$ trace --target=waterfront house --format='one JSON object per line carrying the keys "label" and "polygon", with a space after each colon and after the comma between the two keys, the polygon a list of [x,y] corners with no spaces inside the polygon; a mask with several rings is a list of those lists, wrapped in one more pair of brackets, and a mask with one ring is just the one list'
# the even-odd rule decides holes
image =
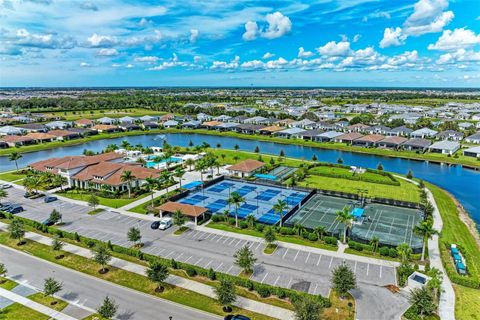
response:
{"label": "waterfront house", "polygon": [[477,132],[465,138],[465,142],[469,143],[480,144],[480,132]]}
{"label": "waterfront house", "polygon": [[8,126],[2,126],[4,127],[0,127],[0,136],[7,135],[21,135],[26,133],[26,130],[22,128],[18,127]]}
{"label": "waterfront house", "polygon": [[163,125],[164,128],[174,128],[178,126],[179,124],[179,122],[174,120],[168,120],[164,122]]}
{"label": "waterfront house", "polygon": [[455,141],[451,141],[446,140],[442,141],[436,142],[429,146],[429,148],[428,148],[430,152],[438,153],[451,155],[455,153],[460,147],[459,143]]}
{"label": "waterfront house", "polygon": [[185,128],[189,129],[193,129],[197,128],[201,126],[201,122],[197,120],[192,120],[187,122],[186,122],[182,124],[182,127]]}
{"label": "waterfront house", "polygon": [[335,138],[334,141],[348,144],[352,144],[352,142],[356,139],[358,139],[364,136],[363,134],[356,132],[350,132],[348,133],[342,134],[342,135]]}
{"label": "waterfront house", "polygon": [[2,142],[10,147],[16,147],[35,143],[35,140],[26,136],[10,135],[4,135],[0,140]]}
{"label": "waterfront house", "polygon": [[421,138],[411,138],[402,144],[402,146],[405,150],[414,151],[420,151],[424,152],[431,144],[429,140]]}
{"label": "waterfront house", "polygon": [[377,147],[382,148],[386,148],[397,149],[404,143],[408,140],[407,138],[399,136],[387,136],[386,138],[382,140],[377,143]]}
{"label": "waterfront house", "polygon": [[381,141],[381,140],[385,139],[385,136],[376,134],[371,134],[353,140],[352,143],[352,145],[358,146],[371,147],[375,146],[377,142]]}
{"label": "waterfront house", "polygon": [[322,133],[314,137],[312,137],[314,141],[321,142],[328,142],[333,140],[337,137],[343,135],[344,133],[336,131],[329,131]]}
{"label": "waterfront house", "polygon": [[460,141],[463,139],[464,135],[462,132],[460,132],[453,130],[448,130],[440,132],[435,137],[440,140],[445,140]]}
{"label": "waterfront house", "polygon": [[478,158],[480,159],[480,146],[477,146],[473,147],[463,150],[463,155],[466,156]]}
{"label": "waterfront house", "polygon": [[60,130],[66,129],[72,126],[72,124],[71,122],[63,121],[51,121],[53,122],[46,123],[45,125],[49,130],[62,129]]}
{"label": "waterfront house", "polygon": [[68,130],[52,130],[47,133],[54,136],[55,136],[56,140],[68,140],[78,138],[80,137],[79,133]]}
{"label": "waterfront house", "polygon": [[27,123],[29,124],[24,124],[16,126],[19,128],[26,130],[26,132],[47,132],[48,130],[48,129],[45,125],[38,123]]}
{"label": "waterfront house", "polygon": [[109,117],[104,117],[97,119],[96,122],[103,125],[111,125],[118,122],[117,120]]}
{"label": "waterfront house", "polygon": [[101,133],[106,132],[104,133],[109,133],[116,132],[120,131],[120,128],[118,126],[112,125],[96,124],[98,125],[93,126],[92,129],[97,131]]}
{"label": "waterfront house", "polygon": [[432,138],[436,136],[438,132],[436,131],[425,127],[414,131],[410,133],[410,137],[415,138]]}
{"label": "waterfront house", "polygon": [[413,131],[413,130],[405,126],[400,126],[386,131],[385,134],[387,136],[409,136]]}
{"label": "waterfront house", "polygon": [[92,120],[84,118],[85,119],[81,119],[74,121],[74,125],[78,127],[85,128],[89,128],[93,126],[94,124],[94,122]]}
{"label": "waterfront house", "polygon": [[298,135],[298,134],[307,131],[304,129],[295,127],[291,127],[274,133],[275,136],[286,138],[290,138],[290,137]]}

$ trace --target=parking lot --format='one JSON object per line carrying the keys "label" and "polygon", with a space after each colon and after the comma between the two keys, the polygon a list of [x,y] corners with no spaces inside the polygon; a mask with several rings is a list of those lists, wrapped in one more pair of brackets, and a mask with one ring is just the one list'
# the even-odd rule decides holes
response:
{"label": "parking lot", "polygon": [[6,200],[21,203],[25,211],[17,215],[37,221],[45,220],[53,209],[57,209],[63,216],[64,225],[60,226],[61,229],[89,237],[126,247],[132,246],[126,235],[129,228],[134,227],[140,228],[144,245],[142,251],[169,259],[173,258],[178,261],[234,275],[241,271],[233,262],[233,254],[243,246],[248,246],[254,253],[258,260],[253,272],[252,279],[259,282],[287,288],[291,288],[315,294],[329,294],[331,272],[335,267],[344,262],[350,266],[355,273],[359,284],[368,284],[378,286],[396,283],[394,268],[375,264],[343,259],[326,254],[320,254],[304,250],[280,247],[271,255],[263,255],[264,244],[263,240],[249,241],[231,235],[219,234],[197,230],[189,230],[179,236],[173,235],[173,228],[164,231],[150,229],[151,222],[138,218],[122,215],[113,211],[105,211],[96,215],[86,215],[92,208],[60,199],[50,203],[44,203],[42,198],[32,200],[23,198],[23,191],[13,188],[7,191],[9,196]]}

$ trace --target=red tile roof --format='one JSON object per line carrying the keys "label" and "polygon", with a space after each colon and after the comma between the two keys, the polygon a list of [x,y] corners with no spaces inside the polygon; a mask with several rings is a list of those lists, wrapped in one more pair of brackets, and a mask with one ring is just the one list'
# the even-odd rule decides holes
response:
{"label": "red tile roof", "polygon": [[252,172],[266,165],[262,162],[257,160],[251,159],[247,159],[243,161],[228,167],[227,166],[227,170],[245,172],[247,173]]}
{"label": "red tile roof", "polygon": [[202,207],[174,202],[169,201],[165,203],[160,206],[155,208],[156,209],[164,212],[168,212],[173,213],[178,210],[182,212],[183,214],[188,216],[197,217],[203,214],[209,210],[207,209]]}

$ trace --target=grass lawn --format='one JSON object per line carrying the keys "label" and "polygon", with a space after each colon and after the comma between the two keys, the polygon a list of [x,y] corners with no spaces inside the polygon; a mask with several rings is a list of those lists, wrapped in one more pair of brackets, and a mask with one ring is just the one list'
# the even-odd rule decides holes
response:
{"label": "grass lawn", "polygon": [[184,233],[185,231],[189,230],[189,227],[185,226],[183,226],[179,228],[175,231],[174,230],[174,235],[180,235]]}
{"label": "grass lawn", "polygon": [[[277,240],[280,241],[292,243],[307,246],[319,248],[336,252],[337,248],[317,241],[312,241],[296,236],[284,236],[276,233]],[[262,238],[264,237],[263,233],[256,230],[248,229],[242,229],[219,222],[215,223],[211,222],[205,226],[214,229],[225,231],[248,235],[257,237]]]}
{"label": "grass lawn", "polygon": [[455,318],[458,320],[480,320],[480,292],[479,290],[466,287],[458,285],[454,285],[455,295],[456,300],[455,309]]}
{"label": "grass lawn", "polygon": [[11,290],[17,286],[18,284],[15,282],[11,280],[7,279],[3,277],[0,277],[0,282],[2,281],[6,281],[0,284],[0,288],[2,288],[6,290]]}
{"label": "grass lawn", "polygon": [[[46,296],[42,293],[39,292],[28,296],[28,298],[38,303],[46,306],[57,311],[61,311],[66,307],[68,306],[68,303],[65,301],[47,296]],[[53,302],[57,302],[57,303],[53,305],[51,303]]]}
{"label": "grass lawn", "polygon": [[275,244],[270,244],[266,246],[263,252],[265,254],[273,254],[277,248],[277,245]]}
{"label": "grass lawn", "polygon": [[[115,283],[141,292],[159,297],[211,313],[219,315],[225,315],[221,307],[216,300],[194,292],[170,285],[166,284],[164,293],[155,293],[156,284],[151,282],[144,276],[113,267],[109,266],[109,272],[103,275],[99,274],[100,266],[91,260],[83,257],[66,252],[60,252],[66,256],[60,260],[54,259],[58,252],[55,252],[48,246],[27,240],[25,245],[19,246],[15,245],[17,241],[9,238],[7,233],[0,231],[0,243],[21,251],[27,252],[34,256],[77,271]],[[244,314],[254,319],[265,320],[269,320],[274,318],[237,308],[233,308],[233,312]]]}
{"label": "grass lawn", "polygon": [[49,316],[43,314],[39,312],[24,306],[18,303],[15,303],[5,308],[0,310],[1,311],[0,315],[0,319],[5,320],[50,320]]}
{"label": "grass lawn", "polygon": [[362,181],[374,183],[385,184],[391,184],[396,182],[389,177],[378,173],[370,172],[365,172],[360,174],[351,172],[348,168],[333,167],[329,166],[318,166],[309,170],[310,174],[314,175],[346,179],[351,180]]}
{"label": "grass lawn", "polygon": [[117,118],[121,117],[126,116],[138,117],[146,115],[157,116],[166,114],[166,112],[152,110],[148,109],[140,108],[129,108],[127,109],[98,109],[75,111],[59,111],[48,113],[51,114],[56,115],[64,118],[68,121],[72,121],[84,118],[93,119],[97,119],[103,117]]}
{"label": "grass lawn", "polygon": [[94,215],[104,211],[105,210],[101,208],[97,208],[97,209],[92,210],[87,213],[90,215]]}
{"label": "grass lawn", "polygon": [[354,181],[346,179],[334,178],[315,175],[310,175],[303,181],[298,183],[300,186],[311,187],[320,189],[338,191],[357,194],[359,190],[368,190],[367,197],[380,197],[412,202],[420,202],[420,195],[419,188],[413,184],[399,179],[400,186],[396,186],[359,181]]}
{"label": "grass lawn", "polygon": [[[336,320],[340,319],[345,320],[351,320],[355,319],[355,301],[353,297],[349,294],[345,299],[341,299],[335,291],[336,290],[331,290],[330,296],[329,296],[332,306],[323,310],[322,319],[327,320]],[[350,302],[351,307],[348,306]]]}
{"label": "grass lawn", "polygon": [[[130,203],[143,198],[150,195],[149,193],[145,193],[135,198],[108,198],[97,196],[100,205],[107,206],[113,208],[119,208],[124,206]],[[88,202],[88,200],[92,193],[82,192],[78,192],[74,190],[68,190],[70,191],[58,192],[56,193],[62,196],[72,199]]]}
{"label": "grass lawn", "polygon": [[23,179],[27,176],[26,174],[18,173],[14,171],[10,171],[12,172],[8,172],[0,173],[0,180],[2,180],[10,182],[21,179]]}

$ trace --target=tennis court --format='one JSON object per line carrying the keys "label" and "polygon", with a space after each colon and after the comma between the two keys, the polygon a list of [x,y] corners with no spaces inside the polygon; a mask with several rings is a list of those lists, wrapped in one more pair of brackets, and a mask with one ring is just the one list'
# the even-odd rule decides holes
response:
{"label": "tennis court", "polygon": [[392,246],[396,246],[401,243],[406,243],[416,252],[421,251],[423,243],[422,238],[413,232],[413,228],[423,220],[423,213],[419,210],[394,206],[373,203],[366,206],[364,214],[365,218],[362,224],[356,225],[352,228],[351,236],[354,240],[367,241],[376,236],[380,239],[380,243]]}
{"label": "tennis court", "polygon": [[238,217],[243,218],[252,215],[260,222],[267,224],[276,224],[280,219],[280,215],[273,211],[274,204],[281,200],[285,201],[288,207],[285,211],[285,213],[298,204],[307,196],[307,192],[300,191],[273,186],[266,186],[258,184],[254,184],[242,181],[225,180],[203,189],[198,189],[184,198],[177,201],[181,203],[194,205],[206,208],[213,214],[223,214],[225,210],[229,211],[231,216],[234,216],[235,210],[235,206],[228,204],[228,199],[231,193],[235,192],[241,195],[245,201],[238,207]]}
{"label": "tennis court", "polygon": [[277,181],[281,181],[283,180],[292,174],[296,171],[297,171],[297,168],[284,166],[280,166],[265,174],[260,174],[262,173],[255,174],[255,177],[266,180]]}

